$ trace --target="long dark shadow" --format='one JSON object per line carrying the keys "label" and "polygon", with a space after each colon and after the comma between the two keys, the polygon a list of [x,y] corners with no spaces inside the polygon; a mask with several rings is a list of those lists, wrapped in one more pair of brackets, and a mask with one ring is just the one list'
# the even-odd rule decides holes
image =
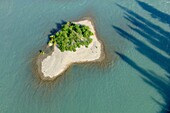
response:
{"label": "long dark shadow", "polygon": [[154,101],[158,103],[158,104],[162,106],[162,111],[161,109],[160,113],[168,113],[170,112],[169,107],[170,99],[169,95],[170,97],[170,85],[169,81],[164,79],[160,77],[158,76],[160,75],[155,75],[157,74],[151,71],[150,72],[144,69],[131,60],[131,59],[124,55],[118,52],[116,52],[119,57],[128,64],[142,74],[141,78],[147,83],[156,89],[158,93],[160,93],[164,100],[166,104],[163,104],[153,98]]}
{"label": "long dark shadow", "polygon": [[153,45],[163,51],[168,55],[170,55],[170,32],[166,31],[159,26],[149,21],[145,18],[134,12],[133,11],[126,8],[117,4],[121,9],[125,11],[125,14],[124,18],[126,19],[130,22],[135,26],[138,28],[135,28],[131,26],[128,26],[132,29],[135,30],[135,31],[146,39]]}
{"label": "long dark shadow", "polygon": [[[145,69],[138,65],[133,60],[129,58],[125,55],[117,52],[117,55],[124,61],[139,72],[142,76],[141,77],[146,83],[153,87],[160,93],[164,100],[165,104],[163,104],[158,101],[154,99],[153,100],[162,106],[162,111],[161,109],[160,113],[169,113],[170,111],[170,56],[170,32],[169,32],[165,30],[161,27],[152,22],[133,11],[126,8],[118,4],[115,4],[119,7],[123,10],[124,10],[124,18],[131,24],[127,26],[134,32],[147,41],[147,43],[151,44],[152,46],[147,45],[147,44],[140,40],[136,37],[129,33],[119,27],[113,25],[114,30],[123,38],[129,41],[135,45],[136,50],[148,58],[153,62],[159,66],[161,68],[167,72],[167,75],[163,75],[167,77],[167,79],[163,78],[162,78],[153,71]],[[170,25],[170,16],[143,2],[136,0],[136,1],[142,8],[148,12],[150,12],[152,17],[155,15],[154,18],[155,20],[155,17],[159,19],[159,21]],[[161,53],[155,49],[151,48],[153,46],[164,52],[164,54]]]}
{"label": "long dark shadow", "polygon": [[147,3],[139,1],[140,0],[136,0],[136,1],[142,8],[148,12],[149,12],[152,17],[161,21],[162,22],[170,25],[170,15],[167,14],[162,12],[162,11],[159,10],[155,8],[150,5],[147,4]]}
{"label": "long dark shadow", "polygon": [[170,64],[170,59],[160,54],[160,53],[146,45],[146,44],[142,42],[132,35],[128,33],[122,29],[118,27],[114,26],[113,27],[119,35],[120,35],[124,38],[130,41],[134,44],[136,45],[136,49],[142,54],[144,55],[157,64],[163,69],[169,73],[170,73],[170,68],[169,70]]}

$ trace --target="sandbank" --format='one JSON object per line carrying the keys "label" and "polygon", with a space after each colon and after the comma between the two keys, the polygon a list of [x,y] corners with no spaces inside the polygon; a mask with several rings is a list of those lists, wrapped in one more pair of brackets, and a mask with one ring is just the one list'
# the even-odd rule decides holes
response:
{"label": "sandbank", "polygon": [[90,37],[93,39],[93,40],[87,48],[83,46],[80,46],[82,47],[76,49],[76,52],[67,51],[61,52],[57,46],[54,47],[52,53],[46,56],[47,57],[42,57],[42,55],[39,55],[39,57],[37,61],[38,67],[39,70],[41,74],[41,78],[44,80],[52,80],[59,76],[60,75],[66,70],[68,69],[71,64],[76,63],[100,61],[101,60],[102,52],[102,45],[100,41],[98,40],[95,29],[92,23],[89,19],[85,19],[87,20],[83,20],[76,22],[72,22],[74,23],[89,26],[91,31],[92,31],[94,35]]}

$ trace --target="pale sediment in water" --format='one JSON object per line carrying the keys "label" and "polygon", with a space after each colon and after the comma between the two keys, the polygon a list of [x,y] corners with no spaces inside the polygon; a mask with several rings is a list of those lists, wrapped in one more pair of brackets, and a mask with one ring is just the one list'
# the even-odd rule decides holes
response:
{"label": "pale sediment in water", "polygon": [[41,74],[41,78],[45,80],[52,80],[59,76],[60,75],[66,70],[68,69],[71,64],[76,63],[89,62],[96,61],[100,61],[103,55],[102,54],[102,45],[98,39],[96,33],[95,29],[91,21],[87,19],[87,20],[78,21],[73,23],[89,26],[91,31],[92,31],[94,35],[90,37],[93,39],[93,40],[91,44],[90,44],[87,49],[85,46],[81,46],[81,47],[76,49],[76,52],[67,51],[61,52],[57,46],[55,46],[53,52],[49,55],[44,57],[43,58],[41,54],[37,61],[38,67],[38,69]]}

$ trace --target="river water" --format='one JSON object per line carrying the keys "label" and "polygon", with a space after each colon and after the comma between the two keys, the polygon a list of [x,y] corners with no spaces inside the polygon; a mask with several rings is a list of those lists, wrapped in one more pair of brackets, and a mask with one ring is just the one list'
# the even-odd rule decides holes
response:
{"label": "river water", "polygon": [[[158,113],[162,113],[167,110],[168,102],[168,98],[170,94],[169,78],[170,72],[170,14],[170,0],[158,0],[160,1],[146,0],[139,1],[131,0],[74,0],[0,0],[0,71],[0,113]],[[48,36],[51,30],[56,28],[56,24],[65,21],[75,21],[85,17],[91,17],[94,21],[97,32],[100,39],[104,43],[106,52],[109,60],[101,63],[93,64],[78,64],[74,65],[62,76],[52,82],[43,82],[36,76],[34,62],[38,51],[46,45]]]}

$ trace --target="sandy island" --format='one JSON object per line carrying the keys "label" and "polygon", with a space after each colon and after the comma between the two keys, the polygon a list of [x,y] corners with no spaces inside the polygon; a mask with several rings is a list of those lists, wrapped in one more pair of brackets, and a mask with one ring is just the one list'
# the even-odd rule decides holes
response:
{"label": "sandy island", "polygon": [[41,78],[45,80],[52,80],[59,76],[60,75],[66,70],[68,69],[71,64],[75,63],[88,62],[95,61],[99,61],[101,57],[102,53],[102,45],[98,39],[97,38],[96,32],[92,23],[90,20],[81,20],[83,21],[73,22],[74,23],[89,26],[91,31],[95,34],[92,36],[91,37],[93,40],[88,47],[88,48],[81,46],[81,47],[76,49],[76,52],[66,51],[62,52],[55,46],[53,51],[51,54],[44,58],[40,60],[38,60],[38,67],[40,72],[41,70]]}

